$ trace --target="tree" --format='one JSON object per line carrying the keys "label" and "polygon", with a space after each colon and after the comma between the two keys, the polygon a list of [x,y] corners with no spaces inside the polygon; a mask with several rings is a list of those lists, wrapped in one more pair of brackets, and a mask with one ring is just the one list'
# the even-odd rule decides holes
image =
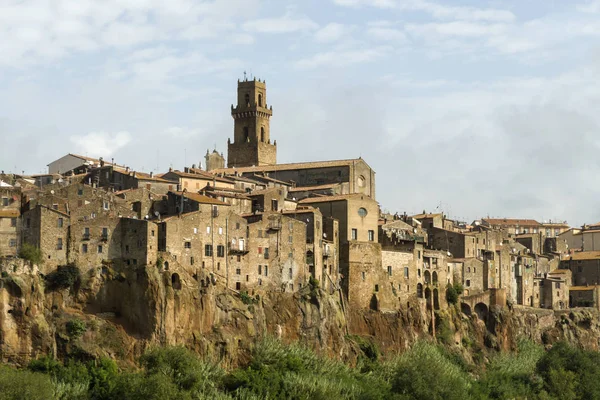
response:
{"label": "tree", "polygon": [[21,248],[19,252],[19,257],[28,261],[33,264],[43,264],[43,255],[41,249],[38,248],[28,243],[24,243]]}

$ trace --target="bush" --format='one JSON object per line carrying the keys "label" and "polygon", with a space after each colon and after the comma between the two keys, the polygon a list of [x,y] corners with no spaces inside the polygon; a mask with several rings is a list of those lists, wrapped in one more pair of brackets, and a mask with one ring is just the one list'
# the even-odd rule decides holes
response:
{"label": "bush", "polygon": [[73,289],[79,284],[81,280],[81,276],[80,271],[76,266],[72,265],[65,266],[59,266],[57,269],[46,276],[46,281],[48,289],[52,290]]}
{"label": "bush", "polygon": [[0,400],[48,400],[54,397],[52,382],[48,376],[43,374],[24,370],[19,370],[7,367],[0,366]]}
{"label": "bush", "polygon": [[43,264],[43,255],[41,249],[38,248],[28,243],[24,243],[21,248],[19,252],[19,257],[28,261],[33,264]]}
{"label": "bush", "polygon": [[240,292],[240,297],[242,302],[247,305],[251,305],[257,302],[256,299],[252,298],[248,293],[244,291],[245,292]]}
{"label": "bush", "polygon": [[460,283],[456,283],[453,285],[448,284],[446,290],[446,299],[449,304],[457,304],[460,296],[462,294],[464,290],[463,286]]}
{"label": "bush", "polygon": [[67,322],[66,327],[67,332],[68,336],[72,339],[76,339],[80,337],[86,332],[87,328],[86,323],[78,319],[74,319]]}

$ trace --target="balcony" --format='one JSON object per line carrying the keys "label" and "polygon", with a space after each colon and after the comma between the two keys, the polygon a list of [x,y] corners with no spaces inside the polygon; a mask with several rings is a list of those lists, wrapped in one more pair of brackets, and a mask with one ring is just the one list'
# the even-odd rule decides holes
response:
{"label": "balcony", "polygon": [[108,234],[102,234],[100,240],[101,238],[101,241],[107,242],[108,240]]}
{"label": "balcony", "polygon": [[230,254],[237,255],[241,255],[246,254],[250,251],[244,246],[240,246],[237,244],[229,244],[228,249],[228,253]]}
{"label": "balcony", "polygon": [[268,226],[268,230],[273,231],[277,231],[281,230],[282,226],[280,221],[276,221],[274,222],[270,222]]}

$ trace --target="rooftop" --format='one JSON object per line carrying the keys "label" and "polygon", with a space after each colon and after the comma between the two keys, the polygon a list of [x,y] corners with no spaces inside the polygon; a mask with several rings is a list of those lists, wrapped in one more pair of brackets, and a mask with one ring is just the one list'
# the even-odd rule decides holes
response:
{"label": "rooftop", "polygon": [[236,172],[241,173],[266,171],[264,172],[290,170],[335,167],[349,166],[361,162],[366,162],[361,157],[354,159],[323,161],[292,163],[247,167],[237,167],[218,169],[210,172],[219,173],[229,173]]}
{"label": "rooftop", "polygon": [[369,196],[360,194],[353,193],[355,194],[345,194],[341,195],[325,196],[306,198],[297,202],[300,204],[306,204],[326,202],[342,201],[352,199],[359,197],[365,197],[372,200]]}
{"label": "rooftop", "polygon": [[226,206],[230,206],[230,204],[220,201],[211,197],[205,196],[197,193],[189,192],[170,192],[178,196],[182,196],[189,199],[201,204],[209,204]]}
{"label": "rooftop", "polygon": [[536,227],[541,225],[540,223],[532,219],[506,219],[508,218],[501,219],[483,218],[482,220],[492,225],[511,226],[534,226]]}
{"label": "rooftop", "polygon": [[564,257],[563,260],[600,260],[600,251],[583,251],[581,252],[575,252],[571,254]]}

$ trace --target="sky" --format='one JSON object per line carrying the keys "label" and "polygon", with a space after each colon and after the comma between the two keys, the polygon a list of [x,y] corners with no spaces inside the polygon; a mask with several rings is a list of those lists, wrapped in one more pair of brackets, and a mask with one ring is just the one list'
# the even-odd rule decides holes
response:
{"label": "sky", "polygon": [[451,217],[467,221],[488,216],[568,221],[573,226],[600,221],[600,0],[306,0],[302,1],[274,0],[0,0],[0,168],[6,172],[44,173],[47,164],[69,152],[110,159],[138,170],[160,172],[202,162],[207,149],[224,152],[234,129],[229,107],[236,101],[236,81],[246,75],[266,80],[268,104],[272,105],[271,138],[278,141],[278,162],[295,162],[362,157],[376,171],[377,199],[385,211],[414,213],[441,210]]}

